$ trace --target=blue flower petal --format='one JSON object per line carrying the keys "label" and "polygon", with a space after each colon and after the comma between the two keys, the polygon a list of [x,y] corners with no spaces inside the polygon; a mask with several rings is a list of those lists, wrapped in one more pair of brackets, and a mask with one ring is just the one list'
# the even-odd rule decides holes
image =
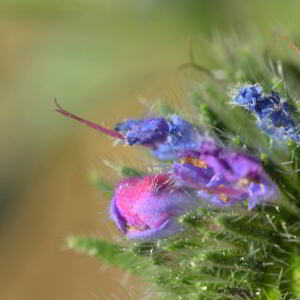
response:
{"label": "blue flower petal", "polygon": [[259,85],[248,85],[239,89],[236,95],[233,100],[233,103],[237,105],[242,106],[246,109],[252,111],[253,111],[256,105],[257,101],[259,101],[262,97],[263,90],[261,86]]}

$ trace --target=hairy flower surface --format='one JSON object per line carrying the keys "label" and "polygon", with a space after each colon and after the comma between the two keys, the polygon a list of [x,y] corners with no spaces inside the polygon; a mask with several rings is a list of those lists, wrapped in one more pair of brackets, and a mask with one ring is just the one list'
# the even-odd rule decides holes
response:
{"label": "hairy flower surface", "polygon": [[151,147],[153,156],[161,160],[170,160],[176,158],[179,152],[186,149],[196,149],[198,146],[201,139],[201,135],[199,129],[177,115],[173,115],[170,119],[158,118],[135,120],[127,120],[118,124],[115,130],[122,134],[130,145],[138,144],[143,145],[147,145]]}
{"label": "hairy flower surface", "polygon": [[[248,208],[252,209],[259,203],[270,199],[275,193],[275,185],[268,179],[261,166],[258,160],[245,154],[236,152],[219,146],[212,140],[205,140],[197,151],[186,151],[181,154],[180,161],[173,163],[172,170],[176,179],[182,184],[199,190],[198,195],[215,205],[222,206],[231,206],[241,201],[248,200]],[[218,192],[217,188],[221,189]]]}
{"label": "hairy flower surface", "polygon": [[294,120],[292,114],[292,108],[286,100],[281,98],[279,94],[273,91],[269,95],[264,95],[262,87],[258,85],[248,85],[239,89],[232,101],[233,104],[240,106],[253,113],[257,119],[257,126],[273,138],[277,140],[293,139],[296,143],[300,141],[300,134],[299,134]]}
{"label": "hairy flower surface", "polygon": [[233,100],[233,103],[237,105],[241,106],[250,111],[256,110],[255,109],[255,107],[257,103],[262,97],[262,87],[258,85],[248,85],[239,89]]}
{"label": "hairy flower surface", "polygon": [[117,131],[121,133],[125,138],[129,145],[139,144],[143,145],[147,145],[155,147],[155,145],[165,141],[167,137],[169,129],[168,122],[163,118],[151,118],[149,119],[131,120],[127,120],[118,124],[115,129]]}
{"label": "hairy flower surface", "polygon": [[197,206],[197,201],[193,198],[189,197],[182,189],[174,187],[171,179],[168,174],[159,174],[143,177],[134,177],[123,180],[117,187],[111,204],[110,213],[112,218],[116,223],[118,228],[130,239],[150,239],[162,237],[178,232],[181,228],[177,221],[177,217],[183,214],[187,211]]}

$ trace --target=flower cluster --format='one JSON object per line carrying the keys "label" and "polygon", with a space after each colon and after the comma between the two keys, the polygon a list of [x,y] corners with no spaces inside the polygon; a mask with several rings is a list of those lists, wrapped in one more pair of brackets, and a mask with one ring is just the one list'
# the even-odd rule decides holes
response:
{"label": "flower cluster", "polygon": [[220,147],[213,140],[203,140],[198,150],[186,150],[181,153],[178,161],[173,162],[172,167],[167,174],[158,174],[137,178],[126,179],[117,186],[110,211],[112,218],[122,232],[126,234],[128,238],[157,238],[175,233],[181,228],[177,221],[177,217],[189,210],[200,206],[200,199],[217,206],[231,206],[239,202],[243,205],[244,201],[248,200],[248,209],[253,209],[257,204],[274,196],[276,190],[275,186],[267,177],[260,164],[255,158]]}
{"label": "flower cluster", "polygon": [[263,92],[263,88],[259,85],[246,85],[238,90],[232,100],[233,104],[240,106],[254,114],[257,120],[257,126],[276,140],[284,140],[291,139],[296,142],[300,142],[300,135],[297,130],[295,121],[292,116],[292,109],[288,102],[284,99],[280,98],[279,94],[273,91],[269,94],[265,95]]}
{"label": "flower cluster", "polygon": [[[159,174],[155,174],[142,177],[131,177],[120,182],[116,188],[110,209],[111,218],[116,222],[117,226],[128,238],[137,239],[149,239],[162,237],[178,232],[182,227],[177,221],[178,217],[190,210],[199,207],[202,200],[214,205],[224,207],[239,203],[243,206],[246,200],[248,201],[248,209],[252,209],[259,203],[270,199],[276,192],[275,186],[269,179],[257,159],[246,154],[237,152],[220,146],[214,140],[203,136],[198,128],[175,114],[170,119],[160,118],[155,118],[135,120],[127,120],[118,124],[113,131],[69,113],[56,103],[58,112],[110,136],[120,139],[131,145],[141,145],[150,148],[153,156],[160,159],[172,160],[170,168]],[[252,99],[248,107],[256,107],[261,90],[253,87],[244,93],[244,98]],[[240,95],[242,103],[247,104]],[[266,112],[262,108],[262,113]]]}

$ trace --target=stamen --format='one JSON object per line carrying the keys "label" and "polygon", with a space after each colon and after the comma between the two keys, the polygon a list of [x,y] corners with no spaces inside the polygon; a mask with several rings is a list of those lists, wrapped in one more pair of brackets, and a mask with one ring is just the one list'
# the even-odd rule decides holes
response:
{"label": "stamen", "polygon": [[223,193],[221,193],[219,197],[221,201],[223,201],[225,203],[229,202],[230,198],[229,196]]}
{"label": "stamen", "polygon": [[104,127],[92,122],[81,118],[67,111],[61,106],[58,103],[56,99],[54,99],[54,102],[57,107],[57,109],[55,109],[55,111],[67,117],[78,121],[98,131],[107,135],[115,138],[124,140],[125,138],[123,135],[118,132],[114,131],[115,130],[108,129]]}
{"label": "stamen", "polygon": [[191,164],[196,167],[203,168],[205,168],[205,170],[208,166],[204,161],[197,158],[189,157],[185,157],[181,159],[180,158],[180,162],[181,164],[188,163],[186,164]]}
{"label": "stamen", "polygon": [[248,188],[250,184],[252,181],[250,179],[246,178],[241,178],[236,184],[236,188]]}
{"label": "stamen", "polygon": [[126,224],[127,225],[125,225],[128,232],[143,231],[149,230],[150,228],[150,227],[146,225],[142,226],[134,226]]}

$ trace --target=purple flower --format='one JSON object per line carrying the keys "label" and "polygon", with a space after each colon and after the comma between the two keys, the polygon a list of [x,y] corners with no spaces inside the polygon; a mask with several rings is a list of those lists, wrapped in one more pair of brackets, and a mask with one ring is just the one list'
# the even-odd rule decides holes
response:
{"label": "purple flower", "polygon": [[151,148],[153,156],[161,160],[170,160],[176,158],[179,152],[189,149],[190,150],[197,149],[202,138],[201,134],[198,128],[183,119],[177,115],[173,115],[170,119],[158,118],[153,118],[133,120],[130,119],[117,124],[115,130],[111,130],[87,120],[81,118],[67,111],[63,108],[55,101],[57,107],[56,111],[70,118],[78,121],[109,136],[123,140],[130,145],[141,145]]}
{"label": "purple flower", "polygon": [[257,117],[260,119],[261,119],[267,116],[274,110],[274,107],[278,106],[280,103],[280,99],[279,94],[272,91],[270,95],[269,96],[265,96],[258,101],[257,102],[254,108],[253,112],[256,113]]}
{"label": "purple flower", "polygon": [[257,103],[262,97],[263,90],[261,86],[259,85],[247,85],[239,89],[233,100],[233,103],[237,105],[241,106],[250,111],[254,110]]}
{"label": "purple flower", "polygon": [[300,135],[292,115],[293,109],[286,100],[281,98],[279,94],[273,91],[267,95],[263,95],[262,88],[258,85],[248,85],[238,90],[236,96],[233,98],[232,103],[240,106],[252,112],[257,119],[257,126],[277,141],[291,139],[296,142],[300,142]]}
{"label": "purple flower", "polygon": [[233,189],[244,191],[237,195],[232,195],[224,193],[214,194],[208,193],[204,191],[199,191],[198,194],[199,197],[204,199],[213,205],[225,207],[228,206],[232,206],[238,203],[242,203],[247,200],[249,210],[253,209],[256,205],[260,203],[268,200],[275,196],[276,192],[275,185],[266,177],[261,176],[255,181],[251,180],[247,178],[242,178],[234,184],[227,183],[220,174],[216,174],[211,180],[207,186],[209,187],[218,186],[222,185],[230,187]]}
{"label": "purple flower", "polygon": [[176,233],[181,230],[181,226],[177,221],[178,216],[182,215],[187,211],[196,207],[198,202],[193,198],[189,197],[183,190],[174,186],[168,174],[159,174],[143,177],[133,177],[123,180],[117,187],[111,204],[110,213],[112,218],[116,223],[118,228],[130,239],[153,239],[162,237]]}
{"label": "purple flower", "polygon": [[132,120],[128,120],[121,123],[117,124],[115,130],[121,133],[125,138],[129,145],[139,144],[142,145],[148,145],[154,147],[158,144],[164,142],[168,136],[169,126],[167,121],[163,118],[149,118],[151,119]]}
{"label": "purple flower", "polygon": [[229,182],[234,182],[243,177],[253,178],[263,170],[260,164],[258,159],[248,156],[248,155],[229,150],[231,149],[221,147],[216,144],[215,141],[206,139],[207,140],[203,140],[197,151],[190,150],[184,151],[180,154],[181,160],[186,161],[184,160],[192,161],[192,163],[198,167],[200,160],[200,165],[203,164],[213,170],[214,174],[219,173],[223,174],[224,178]]}
{"label": "purple flower", "polygon": [[178,152],[188,149],[195,149],[198,147],[201,136],[199,129],[177,115],[173,115],[170,119],[158,118],[135,120],[127,120],[117,125],[116,130],[124,135],[130,145],[136,144],[147,145],[151,147],[153,156],[161,160],[171,160],[177,157]]}
{"label": "purple flower", "polygon": [[235,152],[221,147],[211,140],[204,140],[198,151],[184,151],[181,155],[180,161],[173,163],[172,168],[174,178],[180,185],[191,187],[198,190],[198,196],[205,199],[214,205],[223,206],[231,206],[241,201],[248,200],[248,208],[252,209],[259,203],[267,200],[274,196],[276,190],[275,186],[268,178],[257,159],[242,153]]}

